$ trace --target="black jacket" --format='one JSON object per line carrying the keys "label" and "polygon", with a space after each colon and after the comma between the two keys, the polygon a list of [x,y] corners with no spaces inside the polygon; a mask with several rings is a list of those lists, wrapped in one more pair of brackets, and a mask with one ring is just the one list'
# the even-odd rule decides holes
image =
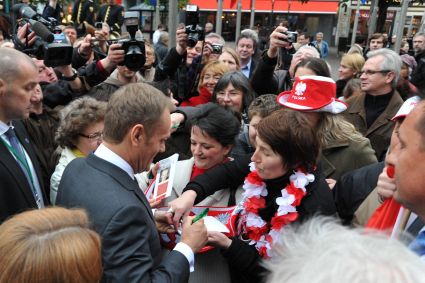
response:
{"label": "black jacket", "polygon": [[338,215],[342,219],[343,223],[349,225],[353,219],[354,214],[359,207],[377,185],[379,175],[385,166],[385,162],[381,162],[372,164],[347,173],[338,179],[336,184],[332,192],[333,193]]}
{"label": "black jacket", "polygon": [[417,63],[416,67],[413,71],[411,75],[411,83],[415,85],[418,89],[420,91],[425,91],[425,52],[423,52],[414,57]]}
{"label": "black jacket", "polygon": [[287,75],[287,71],[283,70],[274,71],[277,63],[277,58],[270,58],[267,54],[267,49],[262,54],[260,58],[253,74],[250,78],[251,85],[254,90],[258,95],[267,94],[277,94],[287,88],[286,86],[285,79]]}
{"label": "black jacket", "polygon": [[[193,190],[198,194],[195,203],[199,202],[207,196],[212,194],[216,191],[228,187],[232,190],[236,190],[243,182],[249,171],[249,166],[251,155],[247,155],[236,160],[214,168],[197,177],[187,185],[184,191],[189,189]],[[230,247],[222,253],[228,260],[232,278],[232,282],[264,282],[265,278],[264,275],[266,271],[261,264],[261,259],[255,247],[246,243],[238,238],[234,238]],[[331,191],[319,170],[315,172],[316,181],[306,187],[307,191],[307,195],[303,198],[301,205],[297,207],[300,217],[298,221],[303,221],[317,214],[330,215],[334,215],[336,211]],[[265,221],[270,221],[274,214],[277,208],[275,201],[279,195],[282,188],[288,183],[289,176],[293,172],[289,172],[285,176],[275,179],[266,181],[269,194],[266,198],[266,207],[258,212]]]}

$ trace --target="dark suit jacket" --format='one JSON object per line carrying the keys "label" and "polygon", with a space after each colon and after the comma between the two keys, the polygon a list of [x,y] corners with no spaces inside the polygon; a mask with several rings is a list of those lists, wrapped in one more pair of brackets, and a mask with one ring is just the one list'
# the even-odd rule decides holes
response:
{"label": "dark suit jacket", "polygon": [[[35,200],[30,187],[23,171],[13,156],[2,142],[0,142],[0,224],[8,217],[26,210],[37,208]],[[28,135],[24,127],[20,121],[13,121],[16,134],[20,142],[28,154],[32,162],[41,187],[44,202],[47,206],[49,204],[47,196],[44,192],[41,169],[32,146],[29,140]]]}
{"label": "dark suit jacket", "polygon": [[65,170],[58,191],[57,204],[67,207],[80,207],[86,210],[95,230],[102,236],[102,254],[104,269],[103,282],[124,282],[128,283],[135,282],[187,282],[189,274],[189,264],[186,258],[179,252],[173,251],[161,261],[161,250],[159,238],[149,203],[135,181],[131,179],[125,171],[114,165],[92,154],[86,158],[79,158],[72,161]]}

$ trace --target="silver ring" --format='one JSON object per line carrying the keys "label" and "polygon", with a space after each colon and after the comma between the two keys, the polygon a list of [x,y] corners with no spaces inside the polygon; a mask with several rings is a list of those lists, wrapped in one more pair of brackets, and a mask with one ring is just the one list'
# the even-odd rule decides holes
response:
{"label": "silver ring", "polygon": [[169,213],[174,214],[174,210],[171,206],[167,211],[167,213]]}

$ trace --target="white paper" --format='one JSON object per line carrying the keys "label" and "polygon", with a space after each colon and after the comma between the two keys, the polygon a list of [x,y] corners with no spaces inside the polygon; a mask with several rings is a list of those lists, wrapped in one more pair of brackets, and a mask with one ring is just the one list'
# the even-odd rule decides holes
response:
{"label": "white paper", "polygon": [[228,228],[222,223],[219,220],[212,216],[206,216],[202,218],[207,229],[207,231],[215,231],[224,233],[228,233],[230,232]]}

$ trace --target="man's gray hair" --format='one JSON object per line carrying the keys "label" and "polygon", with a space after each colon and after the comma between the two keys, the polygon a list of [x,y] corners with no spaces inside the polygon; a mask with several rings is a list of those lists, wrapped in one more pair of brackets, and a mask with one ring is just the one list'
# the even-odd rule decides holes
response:
{"label": "man's gray hair", "polygon": [[294,55],[296,57],[297,54],[302,53],[307,50],[311,51],[314,55],[313,57],[316,58],[320,58],[320,54],[318,50],[314,47],[309,45],[303,45],[305,46],[301,46]]}
{"label": "man's gray hair", "polygon": [[414,37],[414,38],[420,36],[425,37],[425,32],[417,32]]}
{"label": "man's gray hair", "polygon": [[384,59],[382,62],[381,66],[377,67],[381,70],[386,70],[394,72],[395,76],[392,82],[392,86],[394,90],[397,86],[398,81],[400,76],[400,72],[402,65],[402,61],[400,57],[397,53],[392,50],[386,48],[382,48],[380,49],[371,51],[367,53],[368,60],[374,57],[378,56],[382,56]]}
{"label": "man's gray hair", "polygon": [[335,223],[334,219],[321,217],[312,219],[298,227],[294,226],[285,228],[278,242],[272,249],[278,254],[265,264],[271,272],[267,282],[272,283],[288,282],[295,283],[313,282],[318,283],[374,283],[378,282],[393,283],[410,283],[423,282],[425,277],[425,263],[402,243],[395,239],[391,239],[386,235],[370,231],[365,232],[364,229],[350,229]]}
{"label": "man's gray hair", "polygon": [[323,37],[324,36],[323,32],[318,32],[317,31],[316,36],[319,35]]}
{"label": "man's gray hair", "polygon": [[219,39],[219,43],[224,46],[225,45],[225,41],[223,37],[220,35],[216,33],[210,33],[206,35],[205,38],[205,39],[212,38],[217,38]]}

